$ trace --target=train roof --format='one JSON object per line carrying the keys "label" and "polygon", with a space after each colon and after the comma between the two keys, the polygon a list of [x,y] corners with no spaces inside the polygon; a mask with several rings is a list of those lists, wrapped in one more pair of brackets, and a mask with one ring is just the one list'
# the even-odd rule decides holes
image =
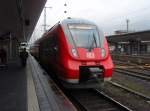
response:
{"label": "train roof", "polygon": [[96,25],[96,24],[88,20],[75,18],[70,18],[66,19],[62,20],[64,21],[60,21],[60,24],[81,24],[82,23],[83,24]]}
{"label": "train roof", "polygon": [[[73,18],[68,18],[66,19],[65,19],[61,21],[58,22],[46,32],[42,35],[42,37],[35,41],[34,44],[39,44],[40,42],[41,41],[45,38],[49,31],[54,29],[56,25],[57,27],[59,24],[63,26],[63,27],[67,25],[68,24],[82,24],[93,25],[97,26],[95,23],[85,19]],[[101,31],[100,29],[99,31]]]}

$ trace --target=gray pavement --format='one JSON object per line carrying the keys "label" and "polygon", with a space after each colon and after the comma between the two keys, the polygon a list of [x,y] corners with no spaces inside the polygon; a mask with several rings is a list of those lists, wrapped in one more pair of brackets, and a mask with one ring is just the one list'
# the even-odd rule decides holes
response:
{"label": "gray pavement", "polygon": [[27,81],[26,68],[22,68],[20,65],[18,60],[16,61],[12,61],[8,64],[8,68],[6,69],[1,69],[0,72],[0,111],[27,111]]}
{"label": "gray pavement", "polygon": [[12,61],[8,64],[8,68],[6,69],[0,68],[0,111],[76,111],[76,109],[74,106],[63,93],[52,80],[44,71],[37,62],[32,56],[29,56],[27,63],[27,66],[23,68],[21,65],[19,60]]}

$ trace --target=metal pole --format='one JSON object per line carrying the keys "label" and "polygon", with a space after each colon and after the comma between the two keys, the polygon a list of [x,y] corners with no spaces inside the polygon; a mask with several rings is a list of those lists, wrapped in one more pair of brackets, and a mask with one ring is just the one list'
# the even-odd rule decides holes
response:
{"label": "metal pole", "polygon": [[27,40],[25,34],[25,27],[23,22],[24,20],[22,22],[22,26],[23,36],[25,43]]}
{"label": "metal pole", "polygon": [[51,9],[53,7],[44,7],[44,32],[46,32],[46,25],[47,27],[46,18],[46,9],[49,8]]}
{"label": "metal pole", "polygon": [[10,57],[8,58],[12,59],[12,36],[10,32],[10,42],[9,46],[10,50],[9,51],[9,55]]}
{"label": "metal pole", "polygon": [[46,32],[46,7],[44,7],[44,32]]}
{"label": "metal pole", "polygon": [[127,24],[127,34],[129,31],[129,20],[128,19],[126,20]]}

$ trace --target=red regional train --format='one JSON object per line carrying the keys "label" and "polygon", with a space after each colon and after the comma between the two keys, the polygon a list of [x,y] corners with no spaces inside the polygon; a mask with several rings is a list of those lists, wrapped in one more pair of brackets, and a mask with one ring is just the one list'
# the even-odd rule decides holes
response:
{"label": "red regional train", "polygon": [[111,79],[114,66],[109,51],[109,49],[106,38],[101,30],[93,23],[89,21],[81,19],[75,19],[69,18],[59,22],[55,25],[49,30],[37,41],[35,43],[33,47],[31,47],[31,52],[40,62],[40,63],[45,65],[49,70],[53,69],[54,70],[56,75],[63,84],[68,87],[80,87],[82,88],[98,86],[99,84],[109,80]]}

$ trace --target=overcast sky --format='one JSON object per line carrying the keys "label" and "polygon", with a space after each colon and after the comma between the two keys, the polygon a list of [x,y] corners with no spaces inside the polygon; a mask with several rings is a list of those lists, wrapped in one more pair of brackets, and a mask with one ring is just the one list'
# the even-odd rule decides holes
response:
{"label": "overcast sky", "polygon": [[[106,35],[113,35],[115,30],[126,30],[126,20],[129,19],[129,30],[136,31],[146,30],[150,30],[150,0],[47,0],[46,6],[49,7],[53,7],[51,8],[47,8],[46,11],[46,16],[47,14],[46,21],[48,26],[50,27],[52,26],[59,21],[63,19],[68,17],[77,18],[82,18],[90,20],[94,22],[99,26],[100,26]],[[43,13],[42,13],[38,23],[33,34],[32,41],[34,38],[34,40],[40,37],[43,32]],[[64,11],[68,11],[65,14]],[[63,5],[66,4],[66,6]]]}

